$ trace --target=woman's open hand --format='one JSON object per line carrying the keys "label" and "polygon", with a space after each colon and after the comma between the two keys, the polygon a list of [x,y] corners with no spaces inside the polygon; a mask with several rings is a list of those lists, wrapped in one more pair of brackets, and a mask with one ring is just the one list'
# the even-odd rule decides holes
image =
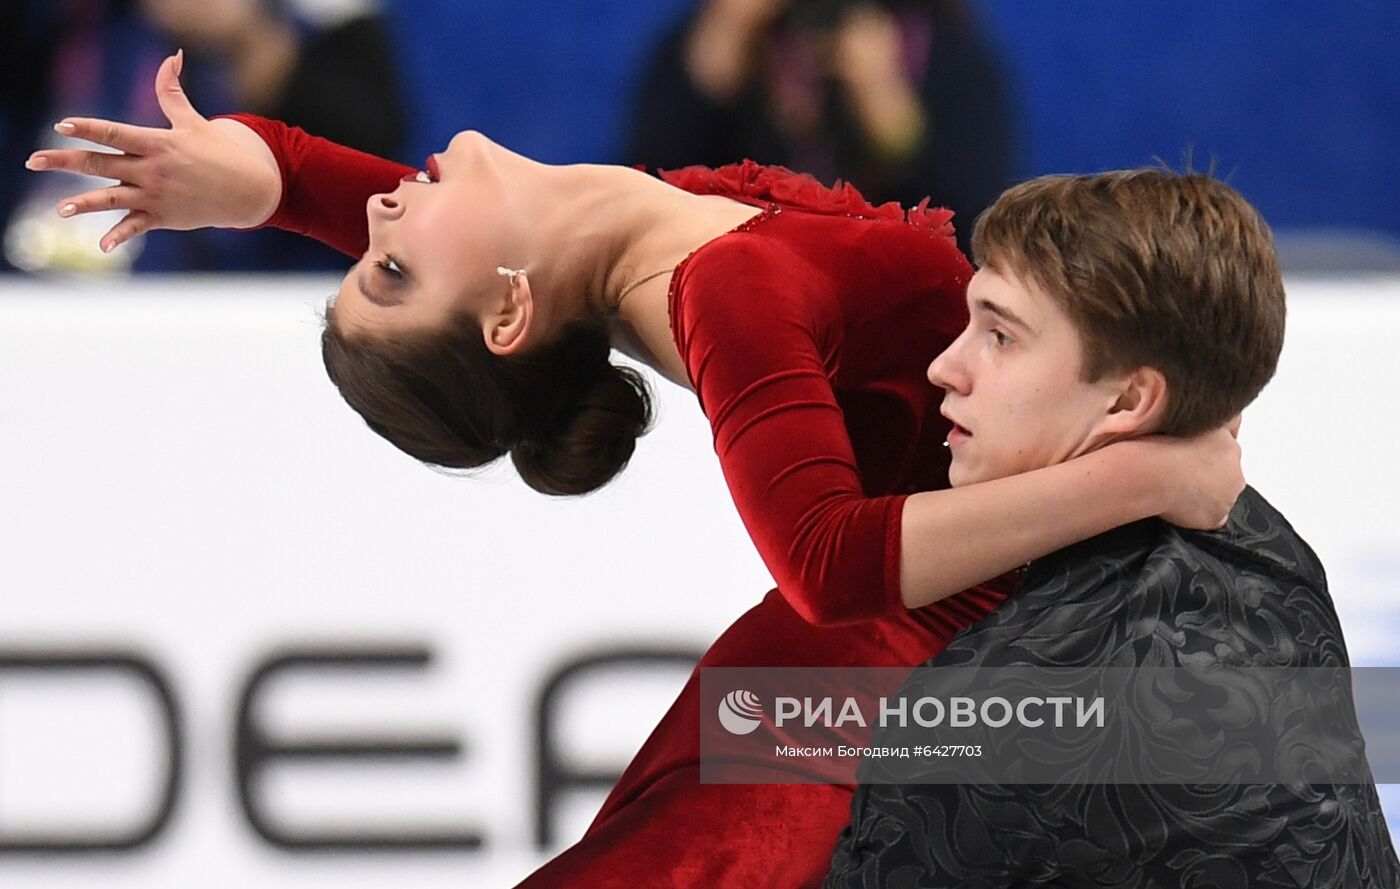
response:
{"label": "woman's open hand", "polygon": [[155,88],[160,107],[171,124],[171,129],[149,128],[98,119],[69,118],[56,126],[57,132],[120,150],[120,154],[84,149],[48,149],[35,152],[25,164],[31,170],[71,172],[119,180],[116,184],[61,200],[57,211],[63,216],[119,209],[128,210],[126,216],[104,235],[99,244],[105,253],[140,233],[155,229],[188,230],[205,227],[245,228],[262,224],[273,214],[281,198],[281,176],[274,156],[256,133],[234,120],[206,120],[190,103],[179,82],[182,53],[165,59],[156,75]]}
{"label": "woman's open hand", "polygon": [[1240,422],[1238,415],[1227,425],[1190,438],[1153,437],[1143,440],[1159,452],[1163,472],[1161,478],[1165,508],[1159,515],[1163,520],[1182,527],[1201,530],[1212,530],[1223,526],[1245,485],[1241,464],[1241,450],[1237,438]]}

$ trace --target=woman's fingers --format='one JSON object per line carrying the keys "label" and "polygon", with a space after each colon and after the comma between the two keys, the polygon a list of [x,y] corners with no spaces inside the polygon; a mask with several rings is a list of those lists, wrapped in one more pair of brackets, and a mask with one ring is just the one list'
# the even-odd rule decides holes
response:
{"label": "woman's fingers", "polygon": [[58,206],[59,215],[69,217],[91,212],[97,212],[121,209],[134,209],[139,195],[139,189],[123,184],[95,190],[62,201]]}
{"label": "woman's fingers", "polygon": [[33,170],[50,171],[63,171],[130,182],[140,160],[127,155],[76,149],[50,149],[35,152],[26,162],[26,168]]}
{"label": "woman's fingers", "polygon": [[[61,134],[78,138],[115,148],[132,155],[150,155],[159,145],[161,140],[168,136],[169,130],[158,128],[142,127],[103,119],[83,118],[67,118],[55,125],[55,130]],[[162,110],[173,126],[202,121],[202,116],[193,108],[179,83],[178,75],[182,64],[182,50],[175,55],[166,58],[158,71],[155,83],[156,96]]]}
{"label": "woman's fingers", "polygon": [[[55,130],[61,134],[111,147],[130,155],[144,156],[153,154],[171,132],[161,128],[142,127],[110,120],[89,118],[67,118],[55,125]],[[203,117],[193,108],[180,85],[178,78],[182,57],[182,51],[163,62],[157,74],[155,86],[158,102],[173,126],[204,121]],[[71,169],[76,172],[93,172],[88,170],[55,166],[34,166],[27,164],[32,169]],[[53,157],[61,153],[56,151],[38,152],[31,160],[38,157]],[[108,175],[94,171],[92,175]],[[85,155],[84,161],[91,162]]]}
{"label": "woman's fingers", "polygon": [[163,112],[174,127],[186,124],[202,121],[203,117],[195,110],[182,88],[179,79],[183,57],[181,49],[174,55],[165,59],[158,70],[155,81],[155,89],[157,100]]}
{"label": "woman's fingers", "polygon": [[104,253],[108,253],[120,244],[149,230],[154,227],[154,219],[150,214],[143,211],[133,210],[107,232],[99,242],[99,246]]}
{"label": "woman's fingers", "polygon": [[60,133],[115,148],[130,154],[141,155],[150,154],[167,130],[143,127],[108,120],[84,118],[66,118],[55,126],[55,130]]}

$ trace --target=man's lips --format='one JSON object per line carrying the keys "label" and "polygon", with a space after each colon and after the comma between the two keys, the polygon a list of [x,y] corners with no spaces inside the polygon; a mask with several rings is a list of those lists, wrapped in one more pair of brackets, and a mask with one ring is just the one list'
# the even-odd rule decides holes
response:
{"label": "man's lips", "polygon": [[440,181],[440,170],[436,154],[430,154],[426,160],[425,164],[425,168],[431,179],[435,182]]}
{"label": "man's lips", "polygon": [[945,411],[941,409],[940,413],[952,424],[948,439],[950,445],[956,442],[963,441],[973,436],[969,429],[962,425]]}

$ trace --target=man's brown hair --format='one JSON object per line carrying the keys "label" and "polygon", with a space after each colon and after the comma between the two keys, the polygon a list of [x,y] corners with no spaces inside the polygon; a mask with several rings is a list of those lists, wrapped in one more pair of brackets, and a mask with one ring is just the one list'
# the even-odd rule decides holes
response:
{"label": "man's brown hair", "polygon": [[1081,176],[1044,176],[1010,188],[978,219],[971,242],[976,263],[1038,285],[1067,312],[1083,340],[1081,377],[1087,381],[1148,365],[1162,371],[1168,383],[1168,402],[1161,433],[1192,435],[1224,423],[1251,402],[1273,375],[1282,346],[1285,317],[1284,292],[1271,232],[1257,211],[1235,190],[1208,175],[1149,168]]}

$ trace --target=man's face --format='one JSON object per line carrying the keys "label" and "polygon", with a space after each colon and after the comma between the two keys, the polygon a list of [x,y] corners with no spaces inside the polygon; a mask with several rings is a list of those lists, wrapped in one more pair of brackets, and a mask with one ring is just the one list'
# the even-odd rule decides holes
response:
{"label": "man's face", "polygon": [[1112,374],[1090,384],[1080,379],[1082,356],[1080,336],[1065,311],[1039,287],[1008,272],[983,268],[974,275],[966,292],[971,322],[961,335],[929,366],[928,379],[946,391],[941,412],[956,425],[948,440],[952,455],[950,479],[954,487],[999,478],[1059,463],[1108,443],[1115,435],[1104,427],[1121,393],[1123,378]]}

